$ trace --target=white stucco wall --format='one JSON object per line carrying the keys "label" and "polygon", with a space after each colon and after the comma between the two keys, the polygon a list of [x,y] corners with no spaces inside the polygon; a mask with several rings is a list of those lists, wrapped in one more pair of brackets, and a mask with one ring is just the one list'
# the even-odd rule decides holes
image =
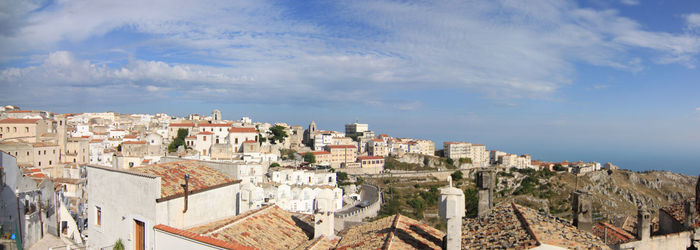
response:
{"label": "white stucco wall", "polygon": [[[153,234],[156,216],[156,199],[160,197],[160,177],[146,177],[93,167],[88,167],[88,183],[87,187],[88,193],[88,237],[87,244],[89,249],[98,249],[104,247],[110,247],[120,238],[127,249],[134,249],[135,219],[145,223],[145,241],[146,249],[153,249],[154,236]],[[96,226],[96,206],[100,207],[102,212],[101,221],[101,226]]]}
{"label": "white stucco wall", "polygon": [[222,249],[220,248],[209,245],[180,236],[158,230],[155,230],[155,249],[158,250],[188,249],[195,250],[201,250]]}
{"label": "white stucco wall", "polygon": [[181,197],[156,203],[156,224],[162,224],[177,228],[185,228],[237,215],[238,207],[238,201],[237,196],[241,187],[238,183],[193,194],[188,196],[188,210],[183,215],[184,203],[184,197]]}

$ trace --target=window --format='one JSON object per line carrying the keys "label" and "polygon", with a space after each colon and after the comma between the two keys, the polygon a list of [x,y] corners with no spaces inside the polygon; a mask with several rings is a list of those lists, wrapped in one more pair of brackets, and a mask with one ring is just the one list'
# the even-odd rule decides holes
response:
{"label": "window", "polygon": [[203,151],[203,155],[207,155],[207,152],[205,148]]}
{"label": "window", "polygon": [[13,132],[17,133],[15,132],[17,132],[17,127],[13,127]]}
{"label": "window", "polygon": [[38,162],[38,166],[41,166],[41,162]]}
{"label": "window", "polygon": [[101,208],[98,206],[95,207],[96,212],[95,225],[100,226],[101,226]]}
{"label": "window", "polygon": [[54,148],[53,153],[54,154],[56,154],[56,150]]}
{"label": "window", "polygon": [[47,151],[45,149],[43,153],[44,153],[45,156],[47,153]]}
{"label": "window", "polygon": [[41,151],[40,150],[36,152],[38,153],[36,154],[41,155]]}
{"label": "window", "polygon": [[52,165],[52,161],[50,159],[49,164],[50,165]]}
{"label": "window", "polygon": [[30,154],[27,150],[27,156],[31,155]]}
{"label": "window", "polygon": [[238,144],[238,138],[235,138],[235,143]]}
{"label": "window", "polygon": [[203,137],[203,141],[206,141],[206,138],[208,137],[204,136]]}
{"label": "window", "polygon": [[129,167],[133,167],[134,165],[134,163],[133,162],[129,162],[128,166],[129,164]]}
{"label": "window", "polygon": [[25,132],[28,133],[29,133],[29,127],[25,127]]}

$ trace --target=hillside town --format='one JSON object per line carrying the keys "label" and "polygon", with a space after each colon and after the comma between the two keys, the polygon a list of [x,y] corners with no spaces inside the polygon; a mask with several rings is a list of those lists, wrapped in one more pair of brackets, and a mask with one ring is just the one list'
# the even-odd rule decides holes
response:
{"label": "hillside town", "polygon": [[[582,175],[593,172],[616,171],[621,168],[611,163],[534,160],[530,154],[503,152],[478,143],[460,141],[444,142],[441,149],[428,139],[395,137],[371,130],[369,124],[348,123],[342,132],[322,128],[312,121],[306,126],[258,122],[247,116],[236,120],[225,119],[219,109],[205,115],[195,114],[179,117],[164,114],[122,114],[114,112],[61,114],[39,110],[26,110],[10,105],[0,108],[0,192],[2,200],[0,207],[0,249],[215,249],[470,249],[474,248],[607,249],[675,249],[700,248],[700,179],[694,188],[695,197],[659,209],[656,219],[647,207],[641,205],[629,224],[620,225],[594,220],[590,196],[584,188],[571,194],[572,221],[512,202],[493,202],[497,172],[509,170],[560,172]],[[398,212],[384,217],[378,215],[385,202],[385,190],[369,180],[385,176],[433,176],[442,185],[435,200],[443,227],[439,229]],[[453,183],[456,173],[473,173],[478,195],[477,217],[466,217],[465,192]]]}

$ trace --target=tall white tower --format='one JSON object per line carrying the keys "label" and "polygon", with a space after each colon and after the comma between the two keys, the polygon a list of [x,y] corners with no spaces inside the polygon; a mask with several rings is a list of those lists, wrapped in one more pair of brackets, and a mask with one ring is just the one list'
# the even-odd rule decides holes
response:
{"label": "tall white tower", "polygon": [[462,190],[454,187],[452,187],[452,182],[451,177],[448,177],[448,186],[440,189],[441,194],[439,202],[439,214],[442,219],[447,221],[447,230],[444,244],[447,250],[456,250],[461,249],[462,219],[465,214],[465,198]]}
{"label": "tall white tower", "polygon": [[334,232],[334,208],[333,199],[334,193],[329,189],[323,188],[318,195],[315,201],[314,206],[314,239],[323,236],[333,238],[335,237]]}

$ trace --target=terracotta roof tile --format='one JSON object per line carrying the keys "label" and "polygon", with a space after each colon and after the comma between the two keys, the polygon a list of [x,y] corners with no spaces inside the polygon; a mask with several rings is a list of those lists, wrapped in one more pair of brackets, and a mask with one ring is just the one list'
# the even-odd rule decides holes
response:
{"label": "terracotta roof tile", "polygon": [[297,225],[297,220],[291,214],[275,205],[271,205],[266,207],[236,216],[204,225],[188,229],[188,231],[224,241],[231,242],[236,242],[246,246],[262,249],[293,249],[306,243],[312,236]]}
{"label": "terracotta roof tile", "polygon": [[232,182],[233,180],[223,174],[196,161],[179,161],[173,162],[136,167],[127,170],[133,172],[151,174],[161,177],[161,198],[185,193],[180,184],[185,184],[184,175],[189,173],[189,191],[194,191],[207,188],[214,186]]}
{"label": "terracotta roof tile", "polygon": [[379,249],[383,248],[388,249],[440,249],[444,233],[438,230],[412,219],[401,215],[396,215],[353,227],[342,233],[342,238],[335,249]]}
{"label": "terracotta roof tile", "polygon": [[594,225],[593,230],[593,234],[604,240],[608,245],[615,245],[625,243],[636,240],[635,236],[624,230],[616,227],[610,224],[603,222]]}
{"label": "terracotta roof tile", "polygon": [[5,118],[7,119],[0,120],[0,123],[5,124],[33,124],[42,119],[28,119],[10,118]]}
{"label": "terracotta roof tile", "polygon": [[226,249],[255,249],[255,248],[244,246],[235,242],[230,242],[221,240],[214,238],[193,233],[188,231],[175,228],[167,226],[162,224],[157,224],[159,225],[154,226],[154,229],[174,234],[197,241]]}
{"label": "terracotta roof tile", "polygon": [[513,208],[510,204],[501,204],[494,207],[489,215],[482,218],[467,218],[463,220],[462,235],[462,247],[467,249],[488,248],[499,248],[503,249],[510,248],[531,248],[538,245],[537,240],[529,233],[524,225],[519,221],[518,217]]}
{"label": "terracotta roof tile", "polygon": [[249,127],[239,128],[241,127],[233,127],[229,129],[229,133],[258,133],[258,132],[255,128]]}
{"label": "terracotta roof tile", "polygon": [[553,216],[542,214],[530,208],[514,204],[512,204],[515,211],[526,222],[525,225],[533,235],[535,239],[544,244],[552,245],[572,249],[609,249],[609,247],[596,236],[587,232],[579,230],[569,223]]}
{"label": "terracotta roof tile", "polygon": [[146,142],[144,141],[124,141],[123,144],[146,144]]}

